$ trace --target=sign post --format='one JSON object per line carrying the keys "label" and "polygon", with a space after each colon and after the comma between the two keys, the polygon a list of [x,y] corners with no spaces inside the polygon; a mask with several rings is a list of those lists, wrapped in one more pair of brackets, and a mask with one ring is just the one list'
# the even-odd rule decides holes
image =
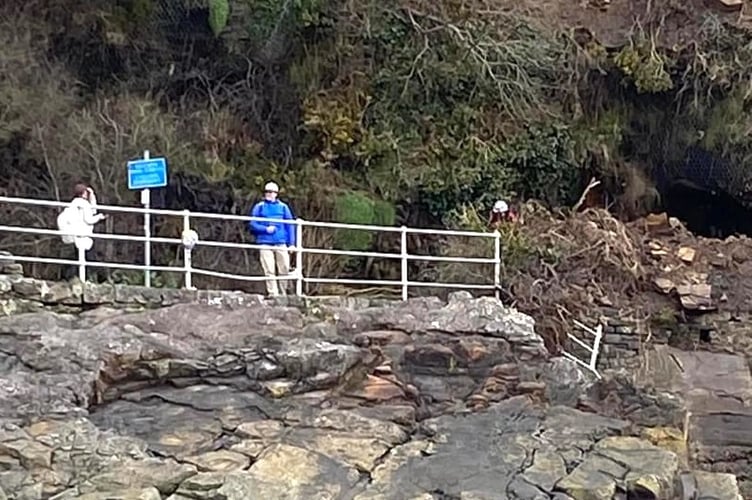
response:
{"label": "sign post", "polygon": [[143,155],[143,159],[131,161],[127,162],[128,178],[128,188],[131,190],[141,190],[141,202],[146,211],[144,215],[144,233],[145,237],[144,260],[144,265],[146,266],[144,283],[146,287],[151,287],[151,274],[149,268],[151,265],[151,251],[150,240],[151,236],[150,203],[150,189],[164,187],[167,185],[167,164],[165,158],[150,158],[150,153],[147,149]]}

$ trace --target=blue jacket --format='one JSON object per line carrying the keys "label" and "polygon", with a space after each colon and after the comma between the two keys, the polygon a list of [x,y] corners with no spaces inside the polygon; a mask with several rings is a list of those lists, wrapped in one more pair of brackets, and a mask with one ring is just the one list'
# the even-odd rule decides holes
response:
{"label": "blue jacket", "polygon": [[[295,246],[296,236],[296,226],[293,224],[287,224],[279,222],[265,221],[249,221],[248,227],[251,233],[255,235],[257,244],[266,245],[280,245]],[[281,220],[294,220],[293,214],[287,204],[278,200],[271,202],[264,200],[255,204],[250,213],[250,217],[257,217]],[[276,228],[273,233],[268,233],[267,228],[270,224]]]}

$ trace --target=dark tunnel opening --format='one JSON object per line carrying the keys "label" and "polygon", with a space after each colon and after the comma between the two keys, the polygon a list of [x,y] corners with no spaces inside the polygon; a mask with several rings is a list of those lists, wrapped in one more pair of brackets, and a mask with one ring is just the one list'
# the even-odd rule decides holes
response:
{"label": "dark tunnel opening", "polygon": [[660,192],[661,204],[669,216],[675,217],[684,223],[687,229],[700,236],[723,239],[735,235],[745,235],[752,236],[752,209],[730,194],[727,188],[738,189],[740,182],[737,162],[696,145],[688,147],[681,162],[654,171],[656,186]]}
{"label": "dark tunnel opening", "polygon": [[734,235],[745,235],[752,236],[752,210],[746,207],[729,195],[722,191],[710,191],[686,181],[677,181],[668,187],[662,194],[664,208],[669,215],[677,218],[693,233],[702,236],[722,239]]}

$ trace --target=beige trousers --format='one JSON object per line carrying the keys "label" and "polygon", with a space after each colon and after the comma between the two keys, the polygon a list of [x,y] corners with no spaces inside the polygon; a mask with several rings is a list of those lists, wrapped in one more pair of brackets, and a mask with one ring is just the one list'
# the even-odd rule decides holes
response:
{"label": "beige trousers", "polygon": [[[289,274],[290,266],[290,256],[287,247],[282,246],[264,248],[260,250],[260,261],[265,277],[286,276]],[[271,279],[266,281],[267,292],[269,296],[287,295],[288,280],[280,280],[279,285],[277,280]]]}

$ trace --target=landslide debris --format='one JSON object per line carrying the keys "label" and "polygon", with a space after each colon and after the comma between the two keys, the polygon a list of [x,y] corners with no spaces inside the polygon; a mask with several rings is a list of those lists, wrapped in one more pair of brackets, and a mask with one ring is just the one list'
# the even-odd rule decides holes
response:
{"label": "landslide debris", "polygon": [[607,310],[632,317],[675,316],[679,318],[711,312],[725,311],[733,314],[749,310],[752,287],[752,240],[744,235],[720,240],[695,236],[676,219],[664,213],[652,214],[628,223],[621,222],[604,209],[588,209],[575,214],[553,213],[533,202],[521,207],[521,224],[502,229],[508,257],[502,286],[507,297],[522,311],[532,315],[549,348],[561,345],[566,332],[571,330],[573,320],[584,320],[591,317],[594,310]]}

